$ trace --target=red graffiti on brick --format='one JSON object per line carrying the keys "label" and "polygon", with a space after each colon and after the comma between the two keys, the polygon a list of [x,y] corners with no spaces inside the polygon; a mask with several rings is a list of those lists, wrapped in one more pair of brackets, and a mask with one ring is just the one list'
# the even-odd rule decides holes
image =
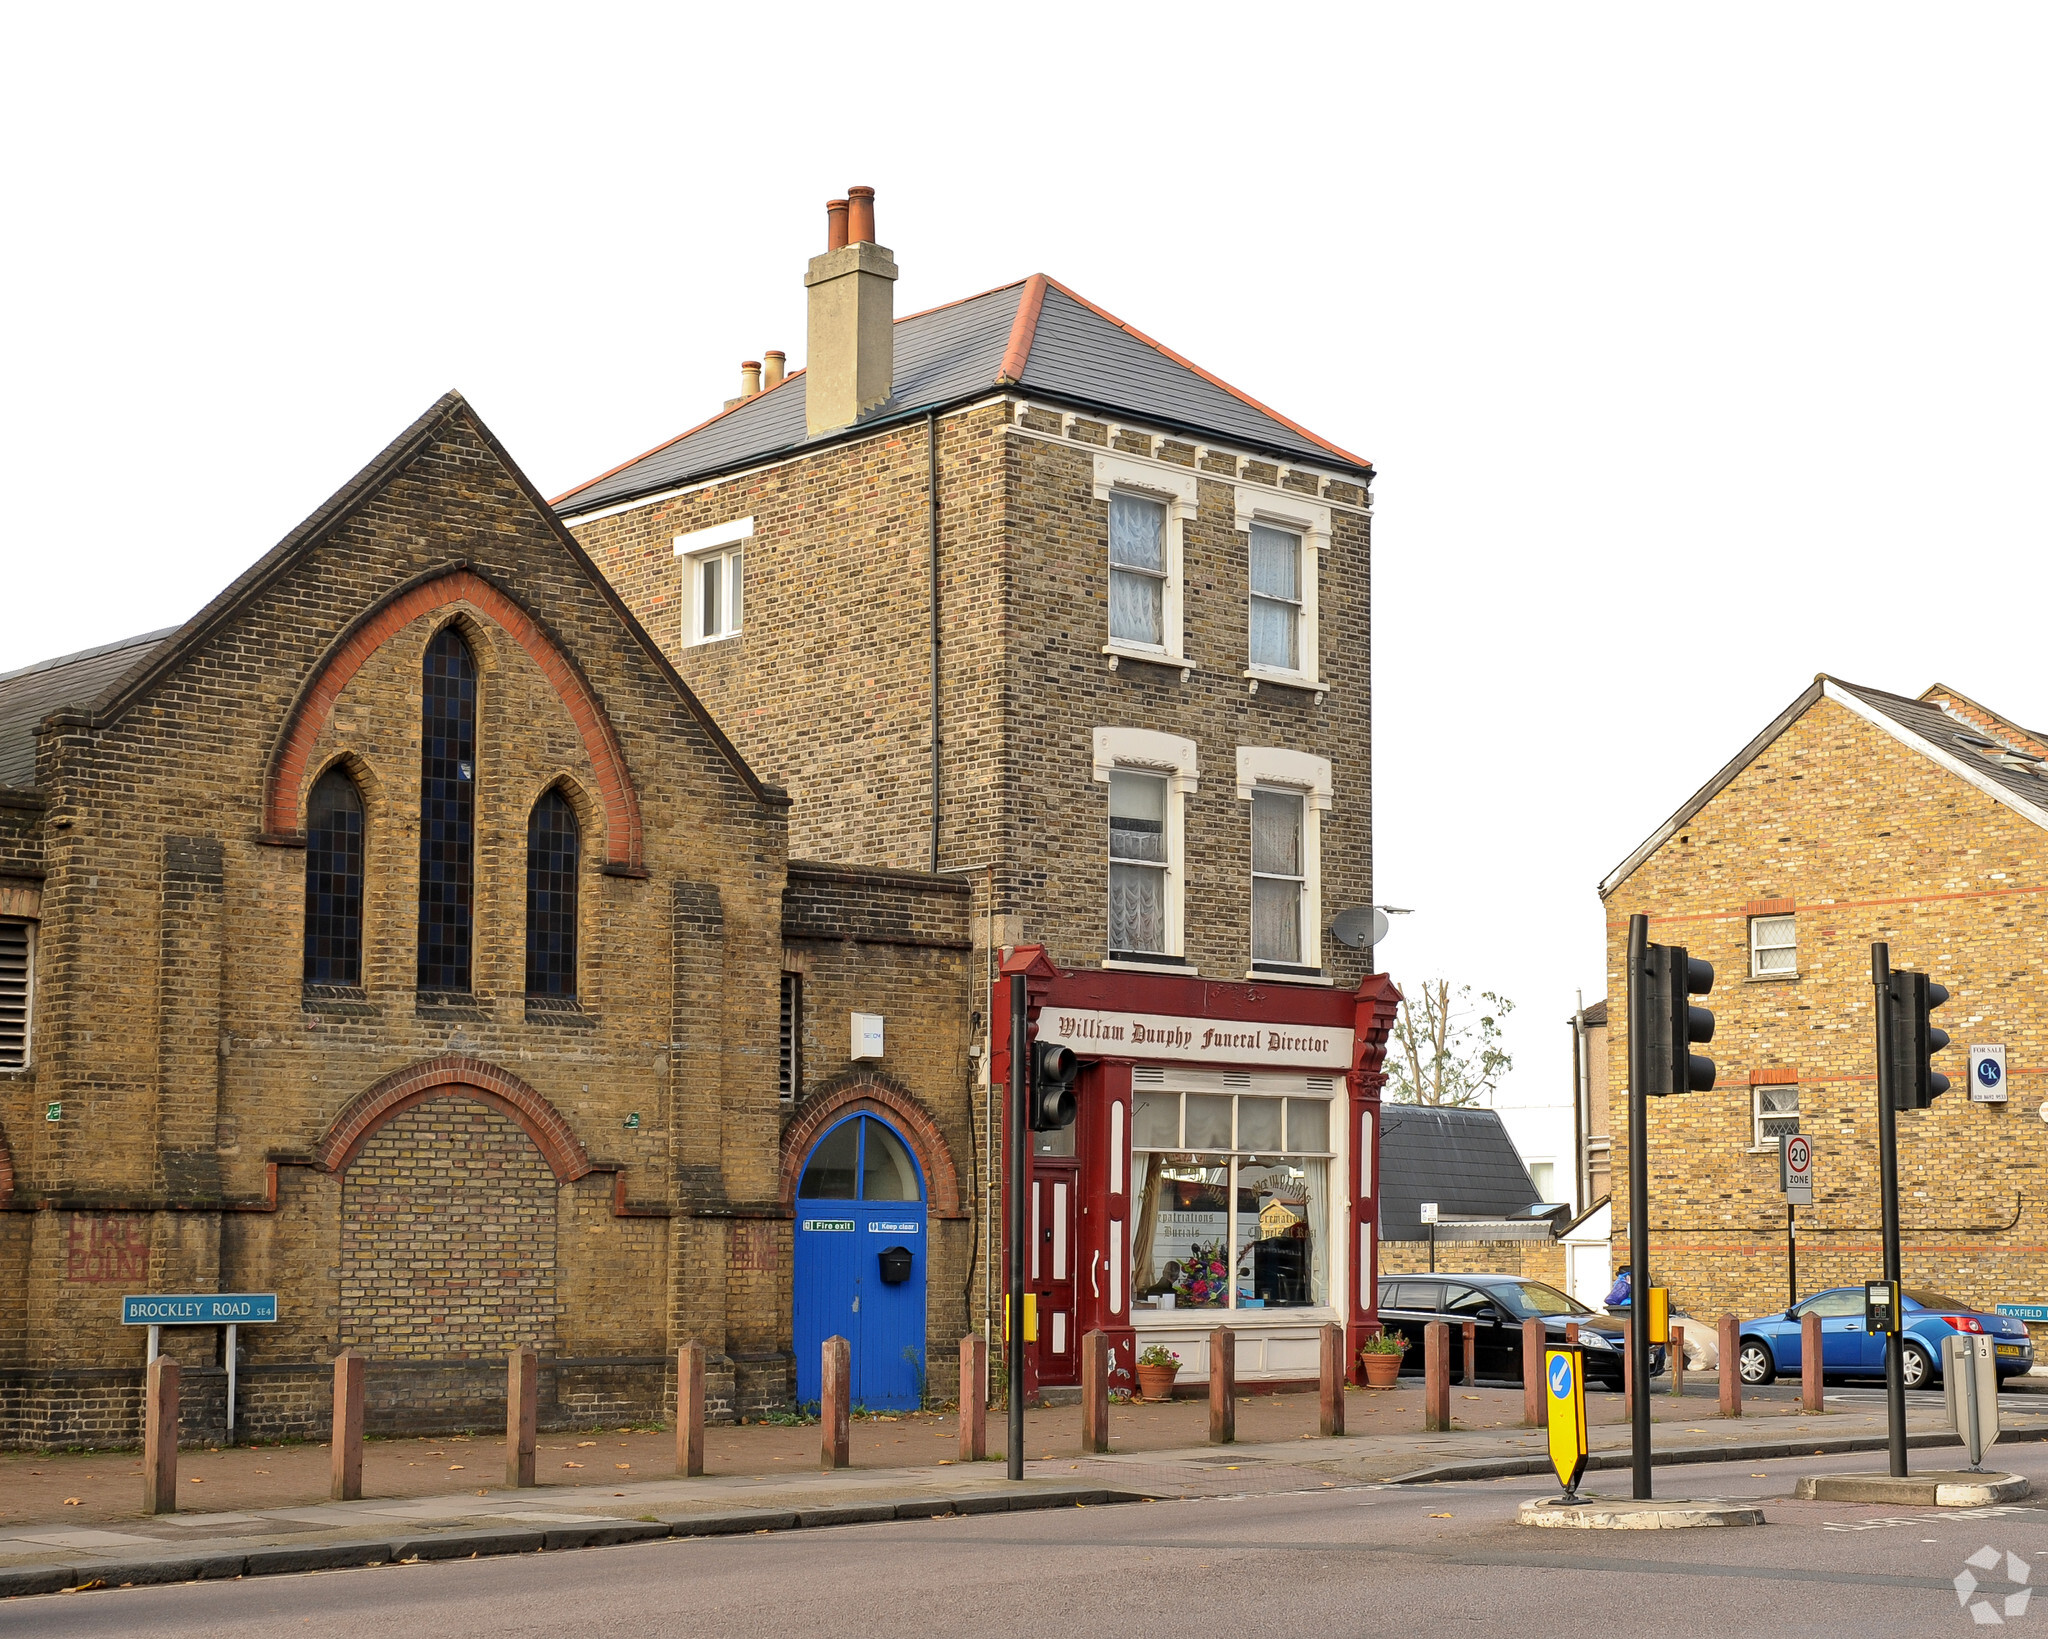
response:
{"label": "red graffiti on brick", "polygon": [[104,1217],[73,1214],[68,1237],[66,1278],[69,1282],[87,1284],[122,1284],[140,1287],[148,1284],[149,1244],[145,1220],[135,1216]]}

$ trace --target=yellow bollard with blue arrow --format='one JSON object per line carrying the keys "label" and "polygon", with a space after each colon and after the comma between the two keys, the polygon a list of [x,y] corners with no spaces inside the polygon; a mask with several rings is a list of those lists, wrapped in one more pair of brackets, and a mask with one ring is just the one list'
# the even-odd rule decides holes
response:
{"label": "yellow bollard with blue arrow", "polygon": [[1588,1446],[1582,1347],[1565,1343],[1546,1347],[1544,1360],[1547,1397],[1548,1454],[1563,1488],[1563,1502],[1577,1502],[1576,1487],[1586,1467]]}

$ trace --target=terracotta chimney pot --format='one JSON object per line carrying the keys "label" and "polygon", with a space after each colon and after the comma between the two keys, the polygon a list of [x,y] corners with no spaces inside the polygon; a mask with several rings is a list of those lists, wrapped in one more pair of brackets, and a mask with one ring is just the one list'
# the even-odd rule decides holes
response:
{"label": "terracotta chimney pot", "polygon": [[763,382],[764,390],[778,385],[784,380],[786,372],[786,354],[780,350],[770,350],[765,355],[765,372]]}
{"label": "terracotta chimney pot", "polygon": [[758,361],[743,361],[741,365],[741,391],[740,395],[743,399],[758,395],[762,389],[761,374],[763,365]]}
{"label": "terracotta chimney pot", "polygon": [[828,200],[826,207],[828,216],[828,252],[845,248],[848,242],[848,226],[849,200],[843,198]]}
{"label": "terracotta chimney pot", "polygon": [[848,236],[851,243],[876,243],[874,203],[875,189],[865,186],[851,186],[848,191]]}

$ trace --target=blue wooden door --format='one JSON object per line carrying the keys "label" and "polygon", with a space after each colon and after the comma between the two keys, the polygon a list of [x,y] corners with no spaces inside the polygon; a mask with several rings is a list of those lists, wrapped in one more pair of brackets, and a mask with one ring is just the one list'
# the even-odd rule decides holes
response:
{"label": "blue wooden door", "polygon": [[821,1137],[806,1164],[798,1192],[793,1283],[798,1401],[815,1402],[822,1393],[821,1347],[835,1333],[850,1340],[852,1403],[878,1410],[914,1410],[920,1403],[924,1372],[927,1219],[923,1179],[910,1148],[889,1123],[858,1114],[838,1123]]}

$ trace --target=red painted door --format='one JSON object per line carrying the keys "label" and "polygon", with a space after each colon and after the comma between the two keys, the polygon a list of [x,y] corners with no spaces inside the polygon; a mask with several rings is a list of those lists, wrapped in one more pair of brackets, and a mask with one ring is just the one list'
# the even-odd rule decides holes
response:
{"label": "red painted door", "polygon": [[1071,1385],[1079,1382],[1079,1352],[1075,1326],[1077,1241],[1076,1219],[1079,1191],[1079,1162],[1072,1157],[1038,1157],[1034,1162],[1030,1203],[1030,1251],[1027,1289],[1036,1294],[1038,1329],[1035,1360],[1037,1380],[1042,1385]]}

